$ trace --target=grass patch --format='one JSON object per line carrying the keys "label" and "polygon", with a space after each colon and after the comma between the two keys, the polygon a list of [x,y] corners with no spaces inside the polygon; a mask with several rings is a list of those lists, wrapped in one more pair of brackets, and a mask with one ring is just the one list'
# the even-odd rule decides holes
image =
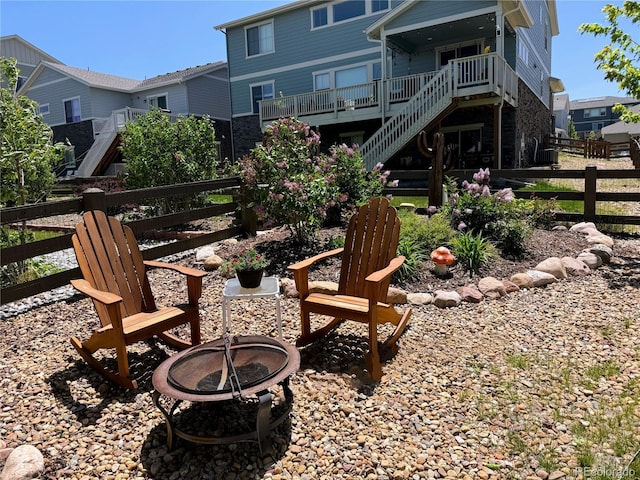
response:
{"label": "grass patch", "polygon": [[530,366],[530,362],[526,355],[520,354],[513,354],[508,356],[507,356],[505,360],[507,364],[511,366],[522,370],[526,370]]}
{"label": "grass patch", "polygon": [[608,361],[601,364],[596,365],[589,367],[585,373],[589,378],[597,382],[600,378],[605,377],[605,378],[615,376],[620,373],[620,367],[613,362]]}

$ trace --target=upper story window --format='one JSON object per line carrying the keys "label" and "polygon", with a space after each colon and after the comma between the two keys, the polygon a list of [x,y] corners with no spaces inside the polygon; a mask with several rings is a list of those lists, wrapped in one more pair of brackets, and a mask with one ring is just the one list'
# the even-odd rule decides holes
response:
{"label": "upper story window", "polygon": [[311,9],[312,28],[317,28],[380,12],[390,8],[390,0],[345,0],[322,5],[322,6]]}
{"label": "upper story window", "polygon": [[149,109],[154,108],[165,110],[168,110],[168,105],[167,94],[161,94],[163,95],[148,96],[147,99]]}
{"label": "upper story window", "polygon": [[260,110],[259,109],[259,101],[267,99],[274,99],[274,85],[273,81],[268,83],[250,85],[252,101],[252,110],[254,114],[258,114]]}
{"label": "upper story window", "polygon": [[584,112],[584,118],[601,117],[607,116],[606,115],[606,107],[601,107],[597,108],[587,109]]}
{"label": "upper story window", "polygon": [[523,62],[527,65],[529,65],[529,47],[521,40],[523,39],[519,39],[518,42],[518,55]]}
{"label": "upper story window", "polygon": [[70,123],[77,122],[81,120],[80,104],[80,97],[77,97],[63,101],[64,103],[65,119],[66,123]]}
{"label": "upper story window", "polygon": [[44,115],[49,114],[50,112],[49,103],[45,103],[47,104],[40,104],[38,110],[39,114]]}
{"label": "upper story window", "polygon": [[245,29],[246,35],[246,47],[247,57],[248,57],[270,53],[274,51],[274,41],[273,24],[271,20],[269,22],[254,26]]}

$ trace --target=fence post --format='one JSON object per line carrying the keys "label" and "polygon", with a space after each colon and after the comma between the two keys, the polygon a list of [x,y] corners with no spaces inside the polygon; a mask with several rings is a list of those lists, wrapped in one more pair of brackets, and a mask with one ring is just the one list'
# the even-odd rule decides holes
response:
{"label": "fence post", "polygon": [[252,237],[257,235],[257,216],[254,210],[247,206],[251,200],[246,185],[242,184],[240,188],[239,195],[239,202],[241,210],[240,217],[243,235]]}
{"label": "fence post", "polygon": [[584,203],[584,220],[588,222],[594,222],[596,213],[596,201],[597,179],[597,167],[594,165],[587,165],[585,169],[585,180]]}
{"label": "fence post", "polygon": [[104,191],[98,188],[88,188],[82,193],[83,203],[83,209],[85,212],[93,210],[99,210],[105,212],[107,209],[106,196]]}

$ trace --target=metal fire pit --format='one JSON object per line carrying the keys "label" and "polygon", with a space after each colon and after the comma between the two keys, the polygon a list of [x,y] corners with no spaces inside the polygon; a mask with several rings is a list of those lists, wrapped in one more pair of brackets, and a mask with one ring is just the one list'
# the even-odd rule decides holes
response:
{"label": "metal fire pit", "polygon": [[[225,336],[214,341],[189,348],[165,360],[154,372],[152,380],[154,386],[153,401],[165,417],[167,428],[167,441],[169,448],[173,448],[175,436],[197,443],[212,444],[237,443],[243,441],[257,441],[261,452],[270,448],[267,438],[268,433],[287,418],[291,410],[293,396],[289,386],[289,376],[299,368],[300,356],[296,348],[284,341],[262,336],[245,336],[229,337]],[[177,421],[179,407],[184,400],[196,404],[224,402],[256,403],[255,395],[257,399],[255,429],[245,433],[200,435],[187,432],[183,421]],[[268,388],[280,385],[284,394],[284,402],[277,413],[272,407],[272,396]],[[161,403],[161,395],[174,401],[170,408],[165,408]],[[200,423],[202,419],[194,418],[191,423]]]}

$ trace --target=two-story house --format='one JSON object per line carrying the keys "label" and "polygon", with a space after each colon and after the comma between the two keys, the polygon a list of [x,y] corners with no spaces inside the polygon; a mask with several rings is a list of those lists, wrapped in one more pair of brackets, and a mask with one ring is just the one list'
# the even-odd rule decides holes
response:
{"label": "two-story house", "polygon": [[45,61],[58,64],[63,63],[17,35],[0,36],[0,57],[16,59],[16,66],[19,72],[17,87],[18,90],[39,64],[40,62]]}
{"label": "two-story house", "polygon": [[359,144],[368,168],[380,161],[390,166],[419,167],[426,164],[417,147],[417,136],[424,130],[430,142],[434,131],[442,131],[459,167],[510,167],[534,164],[537,147],[552,130],[552,94],[563,90],[561,81],[551,77],[551,46],[558,29],[555,1],[513,0],[337,0],[331,1],[302,0],[214,27],[226,33],[235,157],[245,155],[260,139],[263,128],[280,116],[295,116],[319,130],[324,146],[342,142]]}
{"label": "two-story house", "polygon": [[600,138],[602,128],[615,123],[619,121],[619,114],[612,111],[612,107],[616,104],[622,104],[628,107],[640,104],[640,100],[629,97],[625,97],[605,96],[605,97],[592,98],[575,100],[570,102],[570,116],[575,126],[578,137],[582,139],[589,138],[592,131],[596,138]]}
{"label": "two-story house", "polygon": [[[17,36],[1,37],[2,55],[17,57],[18,64],[32,65],[37,60],[37,65],[30,72],[18,90],[18,94],[27,96],[38,103],[43,120],[52,127],[55,141],[69,142],[75,147],[75,156],[82,160],[75,175],[81,177],[100,175],[112,175],[124,168],[118,148],[119,141],[118,130],[128,121],[152,108],[161,108],[173,117],[192,115],[209,115],[215,122],[216,135],[220,143],[220,158],[231,157],[231,132],[229,92],[227,62],[220,61],[165,74],[140,81],[65,65],[48,56],[36,56],[40,51],[34,47],[30,50],[30,45]],[[21,50],[11,45],[24,45]]]}

